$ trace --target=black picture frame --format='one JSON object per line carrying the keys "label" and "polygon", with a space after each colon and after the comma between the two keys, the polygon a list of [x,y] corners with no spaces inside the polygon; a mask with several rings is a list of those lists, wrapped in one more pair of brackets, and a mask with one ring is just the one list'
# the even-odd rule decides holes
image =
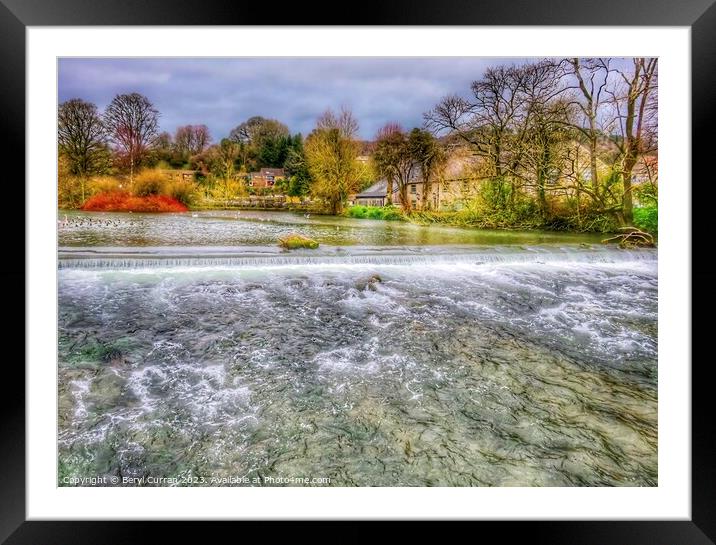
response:
{"label": "black picture frame", "polygon": [[[681,181],[699,192],[692,201],[692,293],[699,296],[692,299],[692,362],[684,361],[683,365],[692,365],[692,516],[690,521],[564,521],[480,522],[486,529],[499,531],[502,536],[527,535],[530,542],[557,544],[707,544],[716,541],[716,430],[712,420],[710,369],[713,361],[704,345],[712,329],[706,313],[713,306],[715,273],[708,266],[710,235],[706,221],[714,192],[713,173],[706,168],[713,150],[708,150],[715,127],[713,92],[716,87],[716,7],[713,0],[589,0],[576,3],[572,0],[489,0],[478,3],[467,0],[363,2],[351,9],[327,10],[322,4],[270,5],[266,3],[224,3],[217,0],[155,0],[150,3],[140,0],[0,0],[0,37],[4,74],[0,92],[0,101],[6,140],[5,158],[25,157],[25,31],[28,26],[132,25],[313,25],[317,23],[336,25],[462,25],[689,26],[692,34],[692,147],[693,181]],[[3,469],[0,490],[0,539],[9,544],[68,543],[78,544],[156,542],[149,532],[167,541],[186,533],[189,522],[49,521],[25,521],[25,375],[16,358],[5,358],[5,382],[0,401],[0,453]],[[4,241],[8,259],[0,271],[5,290],[6,312],[13,314],[12,324],[5,330],[6,346],[17,346],[26,321],[13,318],[24,311],[25,275],[25,239],[14,229]],[[24,161],[6,161],[6,175],[25,176]],[[229,523],[201,522],[203,535],[212,536],[217,528]],[[23,207],[16,201],[12,205],[22,214],[27,204],[23,195]],[[24,217],[11,219],[15,225],[24,225]]]}

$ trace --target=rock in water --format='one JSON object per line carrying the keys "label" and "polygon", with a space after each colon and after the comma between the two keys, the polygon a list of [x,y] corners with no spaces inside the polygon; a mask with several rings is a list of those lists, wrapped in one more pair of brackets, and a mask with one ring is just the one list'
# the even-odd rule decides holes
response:
{"label": "rock in water", "polygon": [[363,278],[356,281],[355,287],[360,291],[369,290],[376,291],[376,284],[382,282],[382,278],[378,274],[374,274],[368,278]]}

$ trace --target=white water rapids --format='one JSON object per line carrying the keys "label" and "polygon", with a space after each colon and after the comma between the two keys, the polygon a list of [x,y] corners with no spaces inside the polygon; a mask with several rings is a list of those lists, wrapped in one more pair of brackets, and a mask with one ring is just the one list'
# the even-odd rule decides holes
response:
{"label": "white water rapids", "polygon": [[[583,243],[502,245],[322,246],[319,250],[285,253],[270,245],[237,246],[72,246],[67,238],[59,251],[59,425],[60,485],[67,476],[178,477],[326,476],[334,486],[468,486],[655,486],[657,482],[657,253],[651,250],[629,251]],[[112,241],[102,233],[101,244]]]}

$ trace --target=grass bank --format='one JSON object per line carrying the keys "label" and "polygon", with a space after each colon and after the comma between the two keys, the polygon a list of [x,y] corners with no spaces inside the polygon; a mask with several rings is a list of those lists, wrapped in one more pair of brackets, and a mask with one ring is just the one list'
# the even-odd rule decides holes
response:
{"label": "grass bank", "polygon": [[634,208],[634,226],[655,236],[658,236],[658,208],[655,206]]}
{"label": "grass bank", "polygon": [[[579,215],[558,213],[545,217],[530,208],[518,208],[508,211],[501,210],[489,211],[480,208],[468,207],[453,211],[425,211],[415,210],[408,214],[396,207],[381,207],[356,205],[346,209],[343,216],[361,219],[377,219],[395,221],[405,221],[420,225],[441,225],[455,227],[498,230],[542,230],[572,232],[588,232],[611,233],[618,231],[619,226],[613,218],[604,214],[586,213]],[[658,234],[658,207],[636,207],[634,211],[634,226],[655,236]]]}
{"label": "grass bank", "polygon": [[345,210],[344,215],[348,217],[362,219],[373,219],[393,221],[407,221],[409,218],[398,209],[393,207],[380,207],[372,206],[354,205]]}

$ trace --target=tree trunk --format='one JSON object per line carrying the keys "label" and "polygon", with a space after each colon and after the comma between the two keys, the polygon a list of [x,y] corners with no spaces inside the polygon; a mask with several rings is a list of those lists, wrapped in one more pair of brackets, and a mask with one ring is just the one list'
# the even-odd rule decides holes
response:
{"label": "tree trunk", "polygon": [[341,206],[342,202],[340,198],[334,198],[332,201],[331,205],[332,213],[334,216],[338,216],[340,214],[341,210]]}
{"label": "tree trunk", "polygon": [[623,175],[623,198],[622,200],[623,218],[627,225],[631,225],[633,221],[632,171],[635,164],[635,161],[629,160],[629,166],[627,166],[627,162],[626,160]]}
{"label": "tree trunk", "polygon": [[428,211],[432,208],[432,197],[431,193],[432,187],[432,182],[429,175],[423,175],[423,185],[422,198],[421,209]]}
{"label": "tree trunk", "polygon": [[547,205],[546,199],[545,182],[544,176],[541,170],[538,174],[538,204],[540,209],[540,213],[543,219],[546,217]]}
{"label": "tree trunk", "polygon": [[394,204],[392,203],[393,183],[393,179],[389,177],[386,180],[386,194],[385,205],[388,206]]}
{"label": "tree trunk", "polygon": [[592,131],[592,135],[590,138],[590,169],[591,183],[593,188],[596,195],[599,196],[599,186],[597,166],[597,139],[594,133],[594,128]]}
{"label": "tree trunk", "polygon": [[616,210],[613,212],[619,226],[622,227],[627,226],[628,224],[624,215],[623,210]]}
{"label": "tree trunk", "polygon": [[547,214],[546,185],[548,166],[550,162],[548,143],[543,147],[537,174],[538,198],[538,204],[540,209],[540,213],[543,219],[545,219]]}
{"label": "tree trunk", "polygon": [[408,198],[407,185],[408,184],[399,182],[398,191],[400,196],[401,206],[405,212],[409,214],[412,210],[411,204]]}
{"label": "tree trunk", "polygon": [[502,176],[501,153],[501,141],[498,139],[495,144],[495,171],[496,177],[501,178]]}
{"label": "tree trunk", "polygon": [[[627,109],[625,123],[626,140],[625,145],[625,154],[622,172],[623,193],[622,204],[624,220],[630,226],[633,221],[633,188],[632,184],[633,172],[638,156],[643,152],[642,145],[642,133],[645,109],[651,88],[651,80],[656,66],[653,62],[646,68],[643,59],[637,59],[635,63],[635,69],[634,76],[631,82],[627,99]],[[643,88],[641,84],[641,76],[643,70],[644,77]],[[637,103],[640,99],[637,118]],[[636,132],[634,126],[636,121]]]}

